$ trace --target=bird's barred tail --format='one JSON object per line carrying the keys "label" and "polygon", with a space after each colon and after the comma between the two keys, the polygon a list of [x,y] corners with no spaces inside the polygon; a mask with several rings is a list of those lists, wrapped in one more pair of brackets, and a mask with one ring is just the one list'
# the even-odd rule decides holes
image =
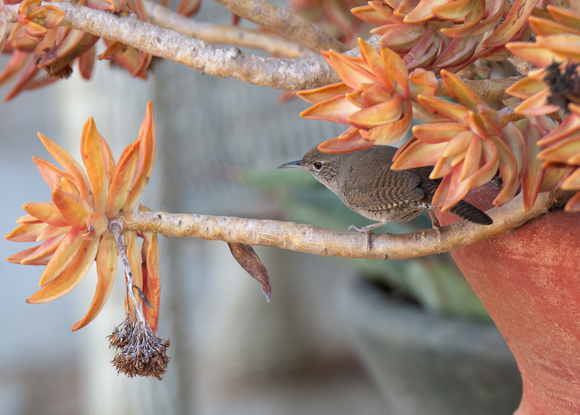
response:
{"label": "bird's barred tail", "polygon": [[488,215],[474,206],[464,201],[459,201],[456,205],[452,207],[449,211],[455,215],[461,217],[461,218],[474,223],[484,225],[490,225],[494,222]]}

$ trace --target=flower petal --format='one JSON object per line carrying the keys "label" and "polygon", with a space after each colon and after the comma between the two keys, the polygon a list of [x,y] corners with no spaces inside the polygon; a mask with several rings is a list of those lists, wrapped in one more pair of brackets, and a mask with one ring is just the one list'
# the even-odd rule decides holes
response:
{"label": "flower petal", "polygon": [[499,168],[502,180],[502,188],[492,203],[496,206],[500,206],[512,199],[519,187],[519,176],[517,170],[517,162],[513,154],[504,142],[497,137],[490,137],[489,139],[494,143],[498,150],[499,160]]}
{"label": "flower petal", "polygon": [[463,106],[435,96],[419,95],[418,98],[419,103],[429,110],[432,113],[441,117],[457,123],[464,123],[464,117],[469,110]]}
{"label": "flower petal", "polygon": [[442,69],[441,75],[444,86],[449,95],[459,103],[468,108],[472,111],[477,113],[479,105],[483,104],[483,103],[476,94],[472,91],[456,76],[450,72]]}
{"label": "flower petal", "polygon": [[41,175],[45,181],[49,186],[52,191],[56,186],[61,184],[61,178],[66,177],[73,178],[73,176],[69,173],[56,167],[51,163],[43,159],[37,157],[33,157],[33,161],[39,170]]}
{"label": "flower petal", "polygon": [[341,95],[313,105],[300,113],[300,116],[307,119],[319,119],[346,124],[348,123],[347,118],[352,114],[360,110],[360,108],[355,105],[343,95]]}
{"label": "flower petal", "polygon": [[446,143],[431,144],[427,144],[420,141],[414,141],[404,149],[404,151],[398,155],[393,164],[392,169],[395,170],[404,170],[417,167],[432,166],[436,164],[440,157]]}
{"label": "flower petal", "polygon": [[416,138],[426,143],[436,143],[447,142],[461,132],[467,131],[467,127],[463,124],[459,123],[443,122],[439,122],[437,123],[432,123],[416,125],[412,128],[413,133]]}
{"label": "flower petal", "polygon": [[114,178],[109,187],[109,191],[106,202],[106,212],[109,218],[114,218],[120,211],[127,199],[133,176],[134,178],[135,167],[137,163],[138,153],[140,145],[140,141],[135,141],[125,149],[118,162]]}
{"label": "flower petal", "polygon": [[25,223],[18,226],[8,234],[5,237],[5,239],[15,242],[31,242],[36,241],[41,232],[48,226],[46,223]]}
{"label": "flower petal", "polygon": [[42,143],[53,157],[75,178],[80,192],[81,198],[92,202],[92,191],[91,193],[89,182],[81,165],[63,149],[55,143],[40,133],[38,135]]}
{"label": "flower petal", "polygon": [[24,211],[46,223],[54,226],[61,227],[69,226],[69,224],[63,217],[57,207],[53,203],[49,202],[43,202],[39,203],[33,202],[29,202],[22,206]]}
{"label": "flower petal", "polygon": [[405,138],[409,132],[412,126],[412,107],[409,105],[405,114],[400,120],[390,123],[381,125],[370,129],[368,132],[361,130],[361,136],[365,139],[373,141],[377,145],[385,145],[397,142]]}
{"label": "flower petal", "polygon": [[58,276],[45,286],[36,292],[27,299],[27,303],[43,303],[51,301],[61,297],[69,292],[79,284],[86,275],[90,268],[95,258],[99,244],[99,239],[94,239],[89,241],[83,240],[79,253],[75,257],[72,263]]}
{"label": "flower petal", "polygon": [[81,153],[88,177],[94,196],[94,206],[97,211],[105,211],[107,185],[106,184],[106,172],[100,136],[92,117],[90,117],[83,127],[81,138]]}
{"label": "flower petal", "polygon": [[56,187],[52,193],[52,198],[53,202],[69,225],[79,229],[86,229],[86,219],[93,211],[91,207],[83,200],[74,194],[64,191],[60,187]]}
{"label": "flower petal", "polygon": [[79,252],[83,240],[80,229],[72,228],[59,245],[50,261],[44,270],[39,281],[39,286],[42,287],[51,281],[70,265]]}
{"label": "flower petal", "polygon": [[360,84],[377,82],[377,80],[370,71],[363,66],[357,59],[340,54],[332,50],[328,51],[330,52],[323,53],[323,55],[339,76],[346,85],[353,89],[358,89]]}
{"label": "flower petal", "polygon": [[143,313],[154,333],[156,333],[158,324],[160,299],[160,289],[161,291],[159,272],[159,245],[157,235],[152,232],[143,232],[144,240],[142,247],[142,252],[141,256],[143,260],[143,264],[142,268],[143,274],[143,292],[150,303],[153,307],[143,306]]}
{"label": "flower petal", "polygon": [[339,95],[343,95],[353,90],[351,87],[342,82],[340,83],[332,84],[320,88],[309,90],[300,91],[296,93],[297,96],[307,102],[312,104],[316,104],[333,98]]}
{"label": "flower petal", "polygon": [[401,98],[398,94],[394,94],[392,99],[356,112],[347,117],[347,121],[356,128],[367,129],[385,124],[392,123],[400,119],[403,110]]}
{"label": "flower petal", "polygon": [[343,153],[369,148],[375,145],[373,142],[363,139],[360,135],[359,130],[351,127],[344,132],[344,133],[337,137],[325,141],[318,145],[318,149],[322,152],[334,154]]}
{"label": "flower petal", "polygon": [[[16,264],[21,264],[21,261],[28,256],[36,251],[40,246],[36,246],[24,250],[14,254],[7,258],[6,259],[8,262]],[[29,264],[30,265],[46,265],[47,261],[43,260],[41,264],[37,263],[37,262]]]}
{"label": "flower petal", "polygon": [[147,105],[146,113],[139,132],[139,155],[137,160],[136,173],[128,196],[123,209],[125,211],[132,211],[136,206],[145,186],[149,180],[153,167],[155,155],[156,136],[155,135],[155,123],[152,104],[150,100]]}
{"label": "flower petal", "polygon": [[385,63],[382,59],[380,54],[367,43],[359,37],[358,42],[362,57],[363,57],[373,73],[382,85],[390,91],[394,91],[393,81],[390,75],[389,70]]}
{"label": "flower petal", "polygon": [[94,297],[87,313],[84,317],[73,325],[72,330],[75,331],[89,324],[99,313],[106,302],[113,287],[116,274],[118,254],[114,236],[110,232],[101,238],[96,256],[97,270],[97,275],[98,279]]}
{"label": "flower petal", "polygon": [[60,235],[49,239],[45,241],[32,252],[27,256],[22,259],[20,263],[23,265],[29,265],[36,264],[42,260],[47,260],[52,257],[55,252],[63,239],[63,235]]}

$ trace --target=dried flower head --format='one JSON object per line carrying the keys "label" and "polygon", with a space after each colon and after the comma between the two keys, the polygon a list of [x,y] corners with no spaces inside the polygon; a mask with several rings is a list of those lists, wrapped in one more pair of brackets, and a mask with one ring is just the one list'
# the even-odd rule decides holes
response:
{"label": "dried flower head", "polygon": [[171,342],[167,339],[163,339],[156,337],[146,320],[141,320],[133,321],[129,315],[123,323],[114,329],[113,333],[109,336],[110,342],[110,347],[118,349],[118,352],[112,362],[119,373],[123,373],[130,377],[138,376],[153,377],[161,380],[166,371],[169,360],[166,352]]}

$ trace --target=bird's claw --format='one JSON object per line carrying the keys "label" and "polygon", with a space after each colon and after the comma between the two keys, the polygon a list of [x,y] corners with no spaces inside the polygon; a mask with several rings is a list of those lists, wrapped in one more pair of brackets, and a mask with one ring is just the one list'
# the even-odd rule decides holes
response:
{"label": "bird's claw", "polygon": [[352,228],[361,233],[364,233],[366,237],[366,240],[367,252],[370,252],[372,244],[371,235],[371,227],[370,229],[365,226],[359,228],[353,224],[349,226],[348,230],[349,232]]}

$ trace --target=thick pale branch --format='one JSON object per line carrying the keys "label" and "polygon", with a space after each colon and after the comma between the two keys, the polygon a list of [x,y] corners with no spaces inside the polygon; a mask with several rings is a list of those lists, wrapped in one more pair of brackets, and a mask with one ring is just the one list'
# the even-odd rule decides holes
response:
{"label": "thick pale branch", "polygon": [[173,12],[169,9],[151,1],[145,1],[146,10],[152,23],[163,28],[174,30],[187,36],[199,39],[214,44],[233,45],[263,51],[273,56],[293,58],[312,55],[311,51],[296,43],[274,34],[240,27],[221,25],[216,25],[187,18]]}
{"label": "thick pale branch", "polygon": [[142,21],[133,16],[125,17],[91,9],[66,2],[52,3],[67,13],[61,24],[129,45],[149,54],[187,65],[192,68],[219,77],[231,77],[248,83],[285,90],[299,90],[313,88],[340,81],[337,75],[321,56],[312,56],[296,59],[286,59],[266,58],[244,53],[238,48],[223,48],[214,46],[201,40],[191,38],[171,30],[166,29]]}
{"label": "thick pale branch", "polygon": [[274,220],[264,220],[190,214],[172,214],[161,212],[136,212],[122,216],[124,230],[135,230],[156,232],[168,236],[186,237],[274,247],[319,255],[338,256],[349,258],[386,259],[406,259],[443,252],[462,247],[496,236],[518,227],[530,220],[547,213],[557,203],[552,195],[543,193],[530,211],[524,212],[521,195],[500,208],[494,208],[487,212],[494,219],[494,225],[482,226],[463,221],[442,227],[440,235],[433,229],[405,234],[373,234],[372,249],[368,253],[365,234],[338,232],[314,226]]}
{"label": "thick pale branch", "polygon": [[313,23],[287,10],[279,8],[271,4],[264,0],[214,0],[226,7],[235,14],[245,19],[282,35],[290,39],[296,40],[314,52],[318,52],[322,49],[326,50],[331,49],[342,52],[348,49],[345,45]]}

